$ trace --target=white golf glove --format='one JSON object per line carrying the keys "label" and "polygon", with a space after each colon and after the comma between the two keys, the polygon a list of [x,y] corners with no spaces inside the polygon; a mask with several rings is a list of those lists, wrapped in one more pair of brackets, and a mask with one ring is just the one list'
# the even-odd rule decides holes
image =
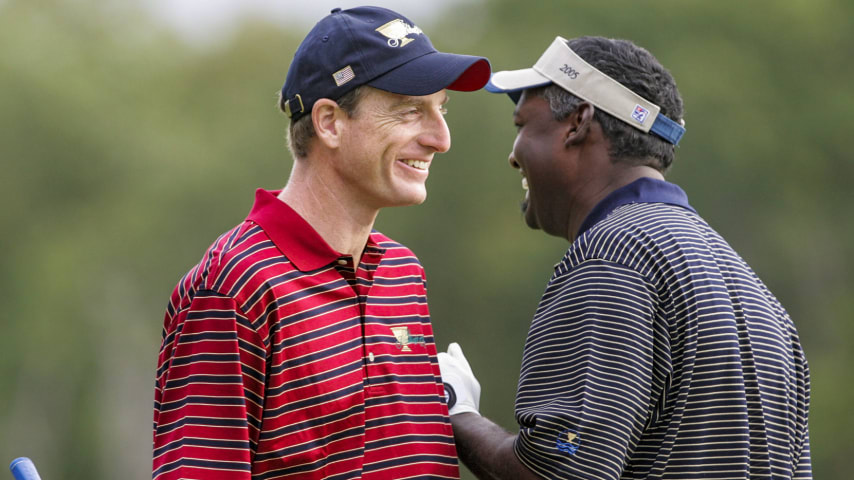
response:
{"label": "white golf glove", "polygon": [[454,342],[449,344],[447,352],[438,352],[438,360],[444,385],[445,393],[450,415],[454,415],[467,412],[478,413],[481,388],[479,382],[475,377],[468,362],[465,357],[459,344]]}

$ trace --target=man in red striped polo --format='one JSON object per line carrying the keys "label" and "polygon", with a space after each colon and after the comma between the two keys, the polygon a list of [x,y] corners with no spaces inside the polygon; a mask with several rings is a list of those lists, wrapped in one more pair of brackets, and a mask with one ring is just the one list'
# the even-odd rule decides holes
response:
{"label": "man in red striped polo", "polygon": [[380,208],[418,204],[426,198],[425,182],[434,155],[450,149],[450,135],[444,119],[447,90],[472,91],[485,86],[491,71],[485,58],[437,52],[421,30],[401,14],[375,7],[334,10],[311,30],[295,54],[282,91],[280,107],[290,117],[289,142],[295,161],[288,183],[281,191],[258,190],[247,219],[217,239],[176,287],[167,308],[156,377],[153,479],[336,479],[459,478],[458,462],[441,382],[427,304],[424,271],[411,250],[372,229]]}

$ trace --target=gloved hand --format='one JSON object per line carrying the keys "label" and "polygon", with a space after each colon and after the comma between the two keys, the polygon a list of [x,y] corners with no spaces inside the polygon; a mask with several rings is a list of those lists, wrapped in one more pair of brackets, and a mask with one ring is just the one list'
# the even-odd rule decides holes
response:
{"label": "gloved hand", "polygon": [[467,412],[478,413],[481,388],[479,382],[475,377],[468,362],[465,357],[459,344],[455,343],[449,344],[447,353],[443,352],[438,352],[438,359],[448,404],[450,416]]}

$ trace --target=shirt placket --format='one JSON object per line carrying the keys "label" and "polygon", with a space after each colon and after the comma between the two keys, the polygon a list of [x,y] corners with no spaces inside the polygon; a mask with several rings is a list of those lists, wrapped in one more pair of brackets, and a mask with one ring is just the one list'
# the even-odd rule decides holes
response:
{"label": "shirt placket", "polygon": [[370,335],[366,335],[366,312],[368,308],[368,300],[373,284],[374,273],[381,260],[383,254],[385,250],[381,248],[368,245],[365,250],[360,263],[356,265],[351,256],[342,256],[337,260],[336,268],[353,290],[355,294],[355,302],[360,314],[363,358],[363,377],[366,396],[372,396],[381,393],[379,388],[371,385],[372,373],[374,369],[375,355],[371,350]]}

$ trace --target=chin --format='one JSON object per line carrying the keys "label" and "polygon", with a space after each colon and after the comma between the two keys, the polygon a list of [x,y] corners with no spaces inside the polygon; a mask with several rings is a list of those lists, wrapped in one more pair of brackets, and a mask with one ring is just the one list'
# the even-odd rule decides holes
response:
{"label": "chin", "polygon": [[391,201],[387,206],[399,207],[400,206],[410,206],[419,205],[425,202],[427,197],[426,192],[419,194],[413,194],[399,197],[395,200]]}
{"label": "chin", "polygon": [[425,202],[427,198],[427,194],[425,190],[423,192],[416,194],[412,195],[410,201],[409,205],[419,205]]}
{"label": "chin", "polygon": [[521,204],[521,209],[525,222],[529,228],[537,230],[541,228],[540,227],[537,221],[536,217],[530,207],[529,201],[526,198]]}
{"label": "chin", "polygon": [[537,222],[535,222],[537,221],[526,216],[525,220],[528,227],[535,230],[540,230],[541,228]]}

